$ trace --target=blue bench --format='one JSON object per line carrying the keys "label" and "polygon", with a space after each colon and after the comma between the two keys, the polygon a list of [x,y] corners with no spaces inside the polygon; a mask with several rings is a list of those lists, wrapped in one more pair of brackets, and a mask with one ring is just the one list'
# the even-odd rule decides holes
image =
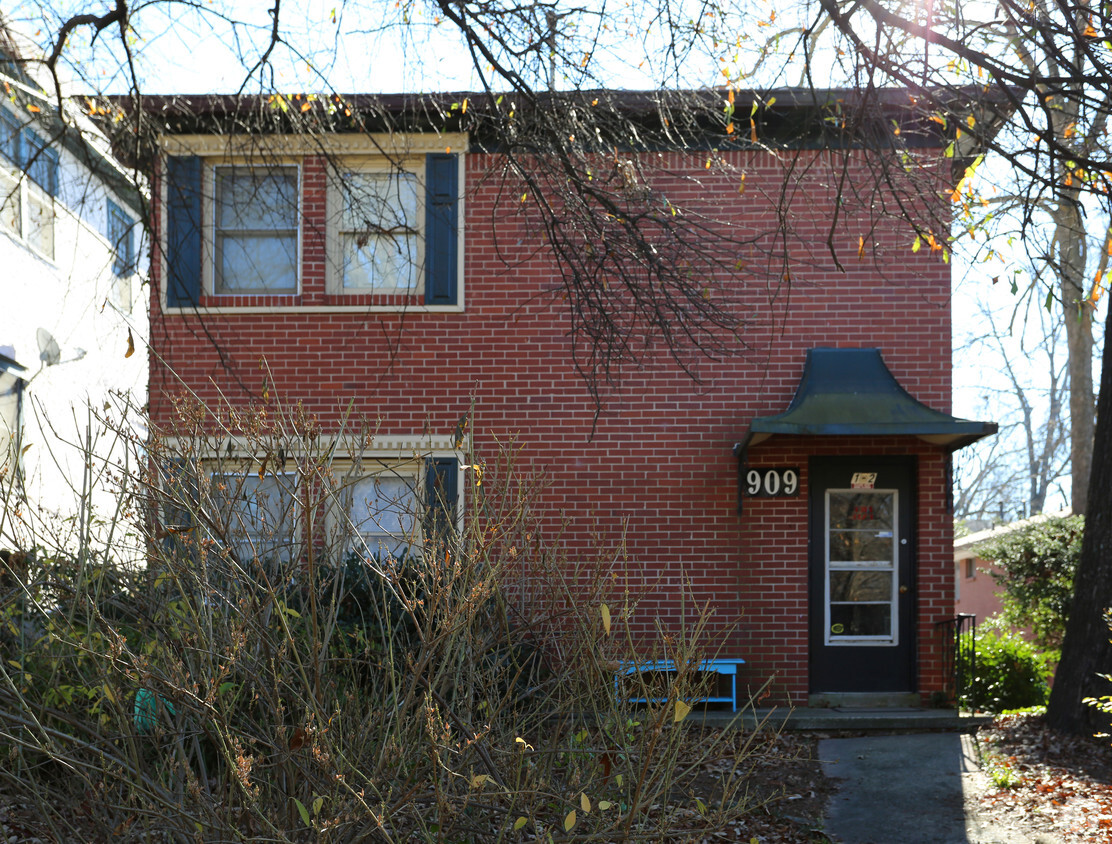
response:
{"label": "blue bench", "polygon": [[[693,669],[699,672],[706,672],[730,677],[730,693],[727,697],[714,694],[701,699],[707,703],[730,703],[733,712],[737,710],[737,681],[738,667],[744,664],[746,660],[739,658],[702,659]],[[645,662],[621,662],[615,677],[615,693],[619,700],[622,696],[621,686],[623,677],[650,672],[658,672],[675,673],[677,669],[673,660],[658,660]],[[661,702],[662,698],[642,698],[632,697],[627,700],[632,703]]]}

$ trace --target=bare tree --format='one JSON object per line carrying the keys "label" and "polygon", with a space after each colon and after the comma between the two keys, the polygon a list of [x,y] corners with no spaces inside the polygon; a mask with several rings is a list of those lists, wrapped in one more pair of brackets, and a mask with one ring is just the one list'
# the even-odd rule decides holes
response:
{"label": "bare tree", "polygon": [[1059,310],[1050,311],[1026,295],[1009,313],[995,313],[986,301],[980,299],[975,325],[958,349],[958,357],[976,380],[980,399],[978,411],[988,418],[1005,419],[997,436],[977,443],[957,454],[955,464],[955,518],[963,519],[1022,518],[1067,505],[1067,501],[1052,503],[1047,498],[1069,471],[1069,434],[1064,408],[1068,400],[1068,375],[1063,358],[1062,318]]}

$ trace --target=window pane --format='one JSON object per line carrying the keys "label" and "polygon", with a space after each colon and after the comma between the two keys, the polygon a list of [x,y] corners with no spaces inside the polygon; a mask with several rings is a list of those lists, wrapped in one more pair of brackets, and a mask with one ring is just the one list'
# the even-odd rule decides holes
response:
{"label": "window pane", "polygon": [[297,292],[297,258],[295,238],[275,235],[254,234],[250,235],[218,235],[216,244],[217,258],[217,293],[250,292]]}
{"label": "window pane", "polygon": [[52,196],[56,196],[58,191],[58,155],[56,151],[48,146],[46,140],[30,130],[26,130],[23,135],[23,142],[22,154],[24,161],[24,167],[28,176]]}
{"label": "window pane", "polygon": [[118,276],[129,275],[133,271],[132,224],[127,215],[117,206],[109,200],[108,205],[108,214],[106,235],[113,252],[113,272]]}
{"label": "window pane", "polygon": [[343,226],[344,231],[394,231],[400,229],[413,229],[417,228],[418,192],[416,175],[411,173],[380,174],[352,173],[344,177],[345,208]]}
{"label": "window pane", "polygon": [[831,492],[829,496],[830,518],[830,529],[849,529],[883,531],[891,531],[893,523],[892,518],[895,497],[890,493],[862,492]]}
{"label": "window pane", "polygon": [[376,476],[359,479],[352,487],[349,514],[353,528],[365,547],[357,543],[356,550],[378,556],[385,552],[398,557],[412,546],[416,522],[416,505],[415,479],[392,476]]}
{"label": "window pane", "polygon": [[416,285],[416,257],[417,239],[414,235],[395,237],[344,234],[343,239],[344,256],[343,277],[343,287],[348,288],[414,289]]}
{"label": "window pane", "polygon": [[0,109],[0,154],[7,158],[10,164],[17,167],[21,164],[19,152],[21,131],[20,123],[18,119],[5,110]]}
{"label": "window pane", "polygon": [[344,173],[340,186],[343,208],[339,222],[340,236],[340,272],[343,288],[353,290],[414,290],[417,286],[417,269],[419,242],[419,209],[417,176],[411,173],[397,172],[393,173]]}
{"label": "window pane", "polygon": [[887,604],[830,604],[831,631],[832,636],[891,636],[891,606]]}
{"label": "window pane", "polygon": [[860,571],[832,571],[830,575],[830,600],[837,602],[854,602],[889,601],[892,597],[892,572]]}
{"label": "window pane", "polygon": [[294,293],[297,289],[298,180],[296,167],[249,168],[221,167],[216,173],[215,293],[260,292]]}
{"label": "window pane", "polygon": [[226,520],[228,541],[234,546],[242,561],[254,558],[287,560],[292,557],[296,527],[296,516],[291,477],[270,475],[260,479],[256,474],[248,475],[214,475],[212,479],[212,496],[222,520]]}
{"label": "window pane", "polygon": [[268,168],[217,168],[217,227],[221,229],[264,230],[296,229],[298,224],[297,201],[297,173],[295,168],[287,167]]}
{"label": "window pane", "polygon": [[861,531],[831,531],[829,538],[829,558],[831,562],[871,562],[890,563],[893,559],[894,545],[893,536]]}
{"label": "window pane", "polygon": [[17,235],[22,237],[21,185],[17,180],[2,177],[0,181],[0,225]]}

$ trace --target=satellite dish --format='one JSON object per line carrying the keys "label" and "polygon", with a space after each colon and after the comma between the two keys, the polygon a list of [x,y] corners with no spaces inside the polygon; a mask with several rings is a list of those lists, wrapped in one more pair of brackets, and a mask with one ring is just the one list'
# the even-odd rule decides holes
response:
{"label": "satellite dish", "polygon": [[54,337],[46,328],[39,327],[36,333],[37,342],[40,350],[40,360],[47,366],[51,366],[59,363],[61,356],[61,351],[59,345]]}

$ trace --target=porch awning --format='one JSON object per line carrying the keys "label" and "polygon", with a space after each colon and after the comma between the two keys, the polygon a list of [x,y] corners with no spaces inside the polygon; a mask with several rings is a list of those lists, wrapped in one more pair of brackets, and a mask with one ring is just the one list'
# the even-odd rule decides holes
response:
{"label": "porch awning", "polygon": [[997,423],[962,419],[931,409],[915,399],[895,380],[876,348],[847,349],[821,347],[808,350],[803,375],[788,409],[781,414],[754,418],[745,439],[737,448],[738,454],[776,434],[854,436],[914,436],[953,452],[997,431]]}

